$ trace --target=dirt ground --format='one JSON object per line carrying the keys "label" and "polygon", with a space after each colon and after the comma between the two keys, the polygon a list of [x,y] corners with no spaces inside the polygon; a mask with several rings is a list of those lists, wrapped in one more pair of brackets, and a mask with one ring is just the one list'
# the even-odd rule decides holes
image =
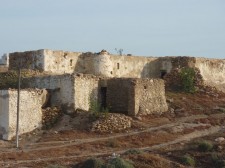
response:
{"label": "dirt ground", "polygon": [[[220,156],[225,156],[224,147],[225,149],[225,141],[217,142],[214,140],[219,137],[225,137],[225,131],[224,127],[225,119],[225,94],[219,93],[214,94],[206,93],[199,93],[191,94],[171,92],[166,93],[169,111],[162,114],[134,117],[132,121],[132,127],[121,132],[99,133],[89,131],[90,123],[88,117],[89,113],[79,112],[74,116],[64,115],[51,129],[45,130],[37,130],[31,133],[20,136],[19,150],[15,148],[15,141],[0,141],[0,167],[7,168],[15,167],[19,168],[32,167],[37,168],[50,167],[50,165],[63,166],[70,168],[87,159],[93,157],[100,158],[104,160],[108,160],[115,155],[133,162],[135,167],[142,168],[189,167],[186,163],[182,161],[182,156],[189,155],[195,159],[195,166],[204,168],[215,167],[215,162],[212,162],[212,154]],[[205,139],[215,146],[211,151],[204,152],[198,151],[197,144]],[[137,154],[126,152],[133,149],[143,152]]]}

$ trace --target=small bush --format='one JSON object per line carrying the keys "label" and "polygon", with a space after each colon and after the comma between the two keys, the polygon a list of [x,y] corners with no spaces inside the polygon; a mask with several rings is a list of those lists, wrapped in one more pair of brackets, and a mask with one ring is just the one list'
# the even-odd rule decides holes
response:
{"label": "small bush", "polygon": [[194,93],[196,91],[194,82],[195,78],[195,70],[192,68],[182,68],[182,71],[181,69],[180,75],[182,83],[182,87],[185,92],[190,93]]}
{"label": "small bush", "polygon": [[212,150],[213,148],[213,146],[211,142],[205,141],[203,141],[199,143],[198,146],[199,151],[203,152],[207,152]]}
{"label": "small bush", "polygon": [[107,168],[134,168],[133,164],[132,163],[121,158],[117,158],[119,157],[112,159],[107,166]]}
{"label": "small bush", "polygon": [[92,114],[91,119],[94,120],[95,120],[102,116],[104,117],[108,117],[109,111],[110,110],[106,107],[107,108],[101,107],[100,103],[96,100],[92,100],[92,98],[89,103],[89,110]]}
{"label": "small bush", "polygon": [[218,156],[219,155],[214,154],[213,153],[211,157],[212,159],[212,165],[216,168],[221,168],[225,167],[225,161]]}
{"label": "small bush", "polygon": [[189,166],[195,166],[195,162],[194,158],[189,155],[186,155],[182,157],[181,160],[182,163]]}
{"label": "small bush", "polygon": [[123,154],[129,155],[130,153],[131,155],[138,154],[142,154],[144,152],[138,149],[131,149],[127,151]]}
{"label": "small bush", "polygon": [[118,141],[115,139],[110,139],[108,142],[108,146],[112,148],[118,147],[119,145]]}
{"label": "small bush", "polygon": [[79,168],[104,168],[104,162],[100,159],[95,158],[91,158],[83,162],[82,166]]}

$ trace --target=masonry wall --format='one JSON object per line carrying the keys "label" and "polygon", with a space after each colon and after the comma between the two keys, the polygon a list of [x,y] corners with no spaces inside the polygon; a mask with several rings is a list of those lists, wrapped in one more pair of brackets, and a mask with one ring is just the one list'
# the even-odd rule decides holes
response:
{"label": "masonry wall", "polygon": [[[20,111],[19,130],[19,134],[21,134],[32,131],[37,128],[41,128],[42,124],[42,113],[41,109],[43,102],[43,96],[45,96],[45,94],[43,94],[43,90],[39,90],[37,89],[33,90],[29,89],[30,90],[21,90],[20,97]],[[16,130],[17,108],[17,90],[1,90],[0,93],[0,106],[1,104],[0,113],[0,128],[3,140],[11,140],[16,134]]]}
{"label": "masonry wall", "polygon": [[164,112],[168,110],[168,107],[166,101],[165,92],[165,88],[164,81],[160,79],[136,79],[133,83],[134,91],[133,95],[134,101],[134,106],[133,111],[129,110],[130,115],[143,115],[155,113],[160,113]]}
{"label": "masonry wall", "polygon": [[36,51],[32,51],[20,52],[10,53],[9,56],[9,70],[17,70],[19,65],[21,65],[21,68],[26,69],[33,69],[44,70],[44,62],[45,64],[44,57],[44,50],[38,50]]}
{"label": "masonry wall", "polygon": [[45,49],[44,52],[44,63],[45,61],[44,67],[44,71],[52,72],[58,74],[69,73],[73,73],[77,67],[78,70],[77,64],[79,64],[79,56],[83,53],[77,52],[57,51],[49,50]]}
{"label": "masonry wall", "polygon": [[128,112],[129,100],[131,99],[130,95],[131,83],[131,79],[118,78],[115,78],[107,80],[107,94],[106,98],[107,106],[110,110],[112,112],[119,112],[123,113],[128,114]]}
{"label": "masonry wall", "polygon": [[43,89],[43,88],[48,89],[50,93],[50,97],[51,101],[50,104],[53,106],[62,106],[68,113],[74,112],[75,108],[75,101],[74,97],[75,93],[74,88],[74,75],[69,74],[66,74],[62,75],[55,75],[43,76],[39,76],[31,78],[27,78],[23,80],[23,83],[24,87],[36,88]]}
{"label": "masonry wall", "polygon": [[99,80],[101,80],[97,77],[96,77],[89,75],[84,75],[80,76],[75,76],[75,81],[74,85],[75,95],[74,100],[75,98],[75,109],[79,109],[86,110],[88,111],[90,107],[90,103],[96,102],[100,101],[98,100],[99,96]]}
{"label": "masonry wall", "polygon": [[7,133],[9,130],[9,126],[8,128],[9,124],[9,97],[8,90],[0,90],[0,136],[1,136],[0,138],[2,138],[6,139],[7,137]]}
{"label": "masonry wall", "polygon": [[196,58],[196,60],[195,67],[199,69],[205,84],[211,86],[213,86],[222,91],[225,92],[225,60],[219,59],[212,59],[200,58]]}
{"label": "masonry wall", "polygon": [[156,77],[160,77],[161,62],[160,62],[158,58],[150,57],[129,56],[124,56],[110,55],[110,58],[113,64],[113,70],[112,75],[115,77],[135,78],[145,78]]}

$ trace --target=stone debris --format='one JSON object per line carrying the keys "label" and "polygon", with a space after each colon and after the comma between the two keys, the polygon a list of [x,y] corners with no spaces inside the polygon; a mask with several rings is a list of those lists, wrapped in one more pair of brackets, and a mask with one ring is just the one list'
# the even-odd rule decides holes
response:
{"label": "stone debris", "polygon": [[131,127],[131,124],[132,118],[122,114],[115,113],[111,113],[106,116],[102,116],[92,124],[91,131],[98,132],[108,132],[119,131],[124,130]]}
{"label": "stone debris", "polygon": [[223,137],[219,137],[215,139],[215,141],[220,143],[224,141],[224,138]]}
{"label": "stone debris", "polygon": [[49,128],[53,126],[60,117],[62,114],[62,110],[58,107],[48,107],[44,109],[42,109],[42,123],[44,128]]}

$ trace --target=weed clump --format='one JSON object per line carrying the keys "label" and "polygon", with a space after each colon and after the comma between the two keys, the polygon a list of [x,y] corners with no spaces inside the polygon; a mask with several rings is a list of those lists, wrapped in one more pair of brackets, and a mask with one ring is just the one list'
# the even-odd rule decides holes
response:
{"label": "weed clump", "polygon": [[205,141],[203,141],[199,143],[198,146],[198,150],[202,152],[207,152],[212,150],[213,148],[213,144],[211,142]]}
{"label": "weed clump", "polygon": [[101,159],[93,158],[91,158],[85,161],[84,162],[80,168],[105,168],[104,163]]}
{"label": "weed clump", "polygon": [[129,155],[129,154],[133,155],[138,154],[142,154],[144,152],[138,149],[131,149],[127,151],[123,154]]}
{"label": "weed clump", "polygon": [[112,159],[106,167],[107,168],[134,168],[133,164],[131,162],[118,157],[113,159]]}
{"label": "weed clump", "polygon": [[91,118],[93,120],[99,119],[98,118],[103,116],[104,117],[108,117],[109,111],[110,110],[106,107],[107,108],[101,107],[100,103],[96,100],[90,99],[89,106],[89,111],[92,113]]}
{"label": "weed clump", "polygon": [[194,158],[189,155],[185,155],[181,158],[181,162],[186,165],[191,166],[195,166],[195,162]]}
{"label": "weed clump", "polygon": [[182,68],[180,74],[181,79],[182,83],[182,87],[185,92],[190,93],[194,93],[196,91],[194,82],[195,80],[195,70],[192,68]]}
{"label": "weed clump", "polygon": [[225,166],[225,160],[224,160],[221,158],[216,154],[212,154],[211,158],[212,160],[212,165],[216,168],[224,168]]}

